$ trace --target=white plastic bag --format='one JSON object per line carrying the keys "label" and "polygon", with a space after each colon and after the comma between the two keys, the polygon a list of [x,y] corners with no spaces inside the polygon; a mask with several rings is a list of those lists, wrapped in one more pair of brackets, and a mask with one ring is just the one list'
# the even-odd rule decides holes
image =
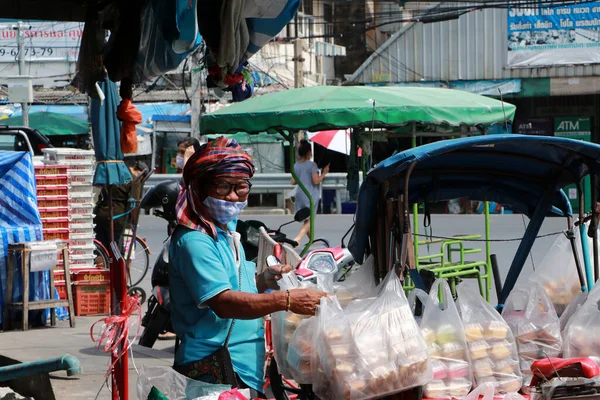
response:
{"label": "white plastic bag", "polygon": [[427,383],[431,378],[431,373],[426,346],[410,310],[400,280],[393,270],[384,281],[377,298],[352,301],[344,311],[335,296],[321,301],[315,337],[317,360],[311,367],[313,371],[313,388],[320,398],[351,399],[367,399],[385,396]]}
{"label": "white plastic bag", "polygon": [[416,288],[409,292],[407,299],[410,307],[411,311],[415,317],[416,322],[420,327],[422,316],[416,316],[416,302],[417,300],[421,303],[423,312],[428,299],[428,294],[424,291],[420,289]]}
{"label": "white plastic bag", "polygon": [[346,306],[353,300],[373,296],[376,288],[375,273],[375,265],[374,256],[370,255],[364,263],[359,267],[354,267],[355,271],[350,274],[343,282],[337,283],[334,286],[334,291],[342,307]]}
{"label": "white plastic bag", "polygon": [[560,317],[560,325],[561,333],[564,337],[565,330],[572,318],[584,303],[587,301],[589,293],[588,292],[584,292],[575,297],[567,307],[563,313]]}
{"label": "white plastic bag", "polygon": [[591,295],[588,299],[573,316],[564,333],[564,344],[563,350],[565,358],[589,357],[600,365],[600,300]]}
{"label": "white plastic bag", "polygon": [[[288,345],[295,331],[301,322],[310,317],[289,312],[282,311],[271,314],[271,326],[275,360],[277,362],[279,374],[290,378],[291,374],[287,364]],[[294,273],[293,272],[283,275],[282,279],[277,282],[281,290],[312,289],[325,291],[330,293],[333,291],[332,287],[331,276],[323,277],[319,276],[317,285],[309,281],[299,281]]]}
{"label": "white plastic bag", "polygon": [[[152,387],[155,387],[170,400],[185,400],[189,399],[202,400],[217,400],[221,394],[230,390],[231,385],[222,385],[210,384],[199,381],[193,380],[175,371],[172,367],[154,366],[148,366],[142,365],[140,368],[140,374],[137,380],[136,393],[138,399],[147,399]],[[250,393],[248,389],[239,391],[247,398],[250,398]]]}
{"label": "white plastic bag", "polygon": [[[576,263],[571,244],[566,235],[562,234],[555,241],[539,266],[529,279],[532,282],[541,284],[552,302],[556,312],[560,316],[576,296],[581,293],[581,285],[578,278]],[[579,231],[576,229],[575,236],[576,245],[581,263],[583,266],[581,241]]]}
{"label": "white plastic bag", "polygon": [[[428,345],[431,358],[433,373],[433,381],[424,386],[424,396],[431,398],[464,398],[471,390],[473,376],[464,328],[447,282],[442,279],[437,279],[431,289],[421,324],[421,331]],[[481,364],[481,369],[491,370],[491,366]],[[439,290],[440,286],[442,299],[440,300]]]}
{"label": "white plastic bag", "polygon": [[562,342],[560,331],[560,323],[551,301],[541,285],[531,282],[515,287],[507,299],[502,315],[510,327],[516,340],[519,354],[521,371],[524,379],[523,385],[528,385],[532,376],[530,368],[533,361],[548,357],[557,357],[561,354]]}
{"label": "white plastic bag", "polygon": [[[492,384],[497,395],[520,391],[522,380],[522,376],[520,372],[518,355],[516,343],[510,328],[497,311],[481,297],[478,286],[464,282],[457,287],[458,298],[457,303],[465,329],[466,338],[469,346],[474,376],[475,387],[479,387],[483,384]],[[492,375],[483,374],[474,367],[485,364],[492,365]]]}
{"label": "white plastic bag", "polygon": [[313,345],[313,337],[317,321],[315,316],[302,321],[297,328],[292,337],[288,345],[287,362],[288,368],[295,381],[300,384],[311,384],[311,356]]}

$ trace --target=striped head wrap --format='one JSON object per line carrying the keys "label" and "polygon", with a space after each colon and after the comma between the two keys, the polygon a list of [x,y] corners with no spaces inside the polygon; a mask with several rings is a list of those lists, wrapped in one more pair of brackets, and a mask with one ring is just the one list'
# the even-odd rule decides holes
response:
{"label": "striped head wrap", "polygon": [[179,194],[176,207],[178,224],[207,234],[217,241],[217,234],[215,225],[207,218],[208,214],[194,188],[194,182],[211,182],[217,176],[228,176],[249,179],[254,175],[255,167],[252,159],[234,139],[228,139],[222,136],[201,146],[199,150],[192,155],[185,165],[183,172],[183,186]]}

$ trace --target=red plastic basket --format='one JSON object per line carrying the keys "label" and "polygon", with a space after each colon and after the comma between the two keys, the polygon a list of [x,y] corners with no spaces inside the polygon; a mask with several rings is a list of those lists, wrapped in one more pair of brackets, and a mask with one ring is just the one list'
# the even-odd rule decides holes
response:
{"label": "red plastic basket", "polygon": [[78,270],[73,273],[73,282],[93,282],[106,281],[110,280],[110,270],[96,268],[92,269]]}
{"label": "red plastic basket", "polygon": [[80,316],[100,314],[108,314],[110,311],[110,285],[109,281],[80,281],[73,283],[75,305],[75,315]]}
{"label": "red plastic basket", "polygon": [[37,196],[68,196],[69,192],[69,188],[67,184],[62,185],[56,184],[58,185],[37,185]]}
{"label": "red plastic basket", "polygon": [[69,207],[69,196],[42,196],[38,194],[38,203],[39,207],[45,208],[58,207]]}
{"label": "red plastic basket", "polygon": [[50,165],[35,165],[35,175],[66,175],[68,170],[68,165],[58,164],[54,164]]}
{"label": "red plastic basket", "polygon": [[43,229],[43,234],[45,242],[46,241],[53,240],[57,240],[68,241],[69,239],[70,234],[69,229]]}
{"label": "red plastic basket", "polygon": [[70,210],[68,207],[57,207],[49,208],[39,207],[39,210],[43,225],[44,220],[51,218],[68,218]]}
{"label": "red plastic basket", "polygon": [[43,186],[65,185],[69,185],[69,178],[67,174],[63,175],[36,175],[36,183],[38,187]]}
{"label": "red plastic basket", "polygon": [[59,298],[63,300],[67,300],[66,286],[64,281],[55,281],[55,287],[59,295]]}
{"label": "red plastic basket", "polygon": [[42,223],[44,229],[69,229],[70,225],[70,222],[68,218],[49,218],[43,220]]}

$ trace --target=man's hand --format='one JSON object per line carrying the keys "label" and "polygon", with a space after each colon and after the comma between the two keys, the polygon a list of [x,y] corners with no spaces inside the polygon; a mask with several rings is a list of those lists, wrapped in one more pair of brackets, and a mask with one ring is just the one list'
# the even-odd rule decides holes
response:
{"label": "man's hand", "polygon": [[288,265],[277,264],[269,267],[259,276],[257,278],[257,288],[259,292],[263,292],[267,290],[267,289],[278,290],[279,288],[277,281],[281,279],[283,274],[287,273],[292,271],[292,267]]}
{"label": "man's hand", "polygon": [[323,168],[322,173],[323,176],[329,173],[330,165],[331,164],[328,164]]}
{"label": "man's hand", "polygon": [[317,291],[312,289],[295,289],[290,291],[290,311],[297,314],[306,315],[315,315],[316,308],[319,304],[321,298],[327,296],[326,292]]}

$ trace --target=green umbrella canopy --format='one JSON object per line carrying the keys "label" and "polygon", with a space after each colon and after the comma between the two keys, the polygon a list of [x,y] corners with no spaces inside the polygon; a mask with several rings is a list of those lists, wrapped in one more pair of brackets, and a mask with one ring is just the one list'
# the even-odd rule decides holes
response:
{"label": "green umbrella canopy", "polygon": [[[233,134],[226,134],[227,138],[235,139],[239,144],[245,144],[268,143],[274,143],[278,142],[285,141],[285,138],[278,134],[270,134],[263,132],[253,135],[251,135],[245,132],[240,132]],[[214,134],[210,135],[206,135],[208,139],[213,140],[223,135],[221,134]]]}
{"label": "green umbrella canopy", "polygon": [[[29,126],[38,130],[46,136],[59,135],[67,135],[84,134],[89,133],[89,129],[88,122],[63,114],[48,112],[38,112],[29,114]],[[23,126],[23,116],[16,116],[0,120],[0,125],[19,126]]]}
{"label": "green umbrella canopy", "polygon": [[424,124],[434,124],[454,126],[466,125],[473,126],[480,124],[487,126],[513,120],[516,106],[490,98],[463,91],[438,88],[406,87],[327,86],[317,86],[277,92],[250,99],[202,116],[200,129],[203,134],[244,132],[255,133],[260,132],[339,129],[358,127],[392,128],[414,122]]}

